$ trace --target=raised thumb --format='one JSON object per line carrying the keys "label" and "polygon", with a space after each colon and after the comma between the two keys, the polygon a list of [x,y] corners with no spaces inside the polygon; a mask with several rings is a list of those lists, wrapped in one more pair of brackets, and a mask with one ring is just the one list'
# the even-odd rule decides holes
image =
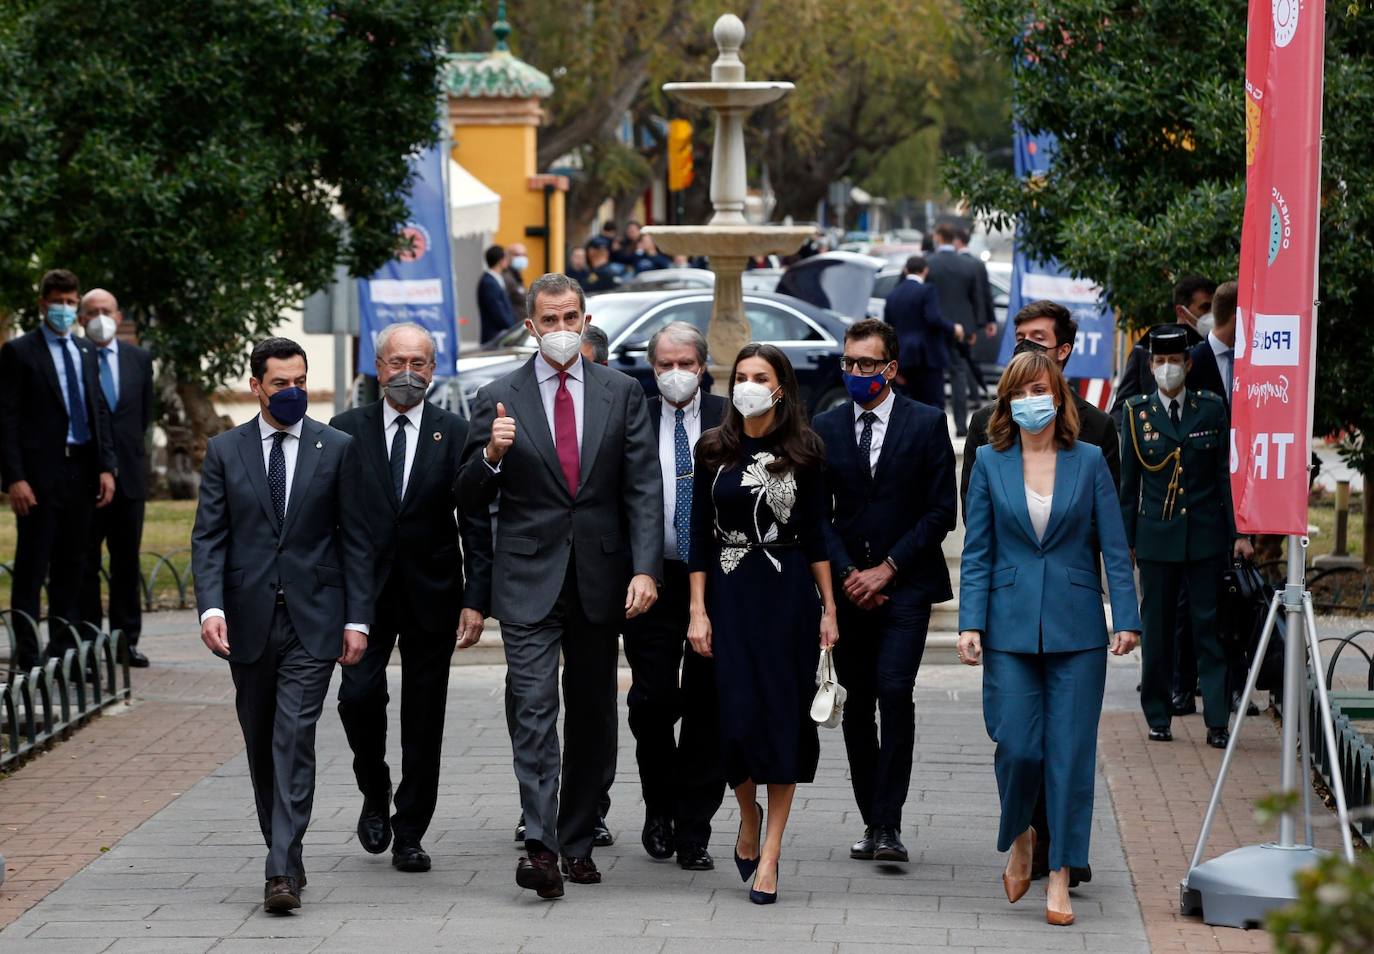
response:
{"label": "raised thumb", "polygon": [[496,417],[507,417],[503,402],[498,402],[496,406]]}

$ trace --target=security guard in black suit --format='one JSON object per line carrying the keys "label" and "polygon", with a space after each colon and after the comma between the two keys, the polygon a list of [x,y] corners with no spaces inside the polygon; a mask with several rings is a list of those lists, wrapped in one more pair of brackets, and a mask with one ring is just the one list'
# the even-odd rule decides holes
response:
{"label": "security guard in black suit", "polygon": [[1144,666],[1140,698],[1152,741],[1170,741],[1171,697],[1176,617],[1180,587],[1186,585],[1210,746],[1226,747],[1229,710],[1226,688],[1226,665],[1216,626],[1218,592],[1225,561],[1233,551],[1249,545],[1236,537],[1229,479],[1229,431],[1225,406],[1215,394],[1185,390],[1189,337],[1179,325],[1157,326],[1149,335],[1150,364],[1159,389],[1154,394],[1133,396],[1126,404],[1123,417],[1122,508],[1128,539],[1140,570]]}

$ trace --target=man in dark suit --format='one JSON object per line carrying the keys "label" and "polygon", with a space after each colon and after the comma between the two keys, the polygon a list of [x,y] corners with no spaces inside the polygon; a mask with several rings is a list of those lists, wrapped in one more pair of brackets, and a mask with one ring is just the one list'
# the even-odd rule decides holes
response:
{"label": "man in dark suit", "polygon": [[[352,436],[362,462],[363,485],[355,491],[368,500],[368,535],[372,542],[375,615],[365,653],[358,664],[344,669],[338,699],[339,714],[354,755],[354,774],[364,800],[356,832],[369,853],[382,853],[396,834],[391,863],[400,871],[430,871],[431,860],[421,844],[437,803],[443,728],[452,651],[477,643],[490,602],[491,528],[487,510],[455,516],[457,502],[453,486],[469,430],[465,420],[423,400],[435,372],[435,343],[428,331],[413,322],[387,325],[377,337],[375,368],[382,400],[338,415],[329,425]],[[395,816],[390,818],[392,785],[386,754],[388,692],[386,667],[399,640],[401,651],[401,781],[395,792]]]}
{"label": "man in dark suit", "polygon": [[[591,857],[598,804],[608,758],[607,710],[616,705],[617,632],[622,622],[646,612],[655,602],[662,565],[662,484],[643,389],[633,378],[585,360],[579,353],[586,302],[580,285],[563,274],[546,274],[530,286],[527,326],[539,341],[539,352],[521,368],[479,390],[458,485],[461,507],[472,513],[497,503],[491,614],[501,620],[512,712],[512,747],[527,831],[526,851],[517,868],[517,883],[548,899],[564,893],[557,853],[562,853],[573,883],[596,884],[602,879]],[[564,655],[566,765],[561,774],[557,726],[559,651]]]}
{"label": "man in dark suit", "polygon": [[[39,664],[39,633],[28,622],[40,619],[40,596],[46,581],[49,615],[78,626],[82,621],[81,582],[94,509],[106,507],[114,495],[118,463],[112,436],[109,410],[101,394],[94,347],[87,340],[72,336],[80,298],[79,282],[72,272],[59,269],[47,272],[41,280],[38,307],[43,325],[0,347],[0,485],[8,493],[17,524],[17,544],[11,590],[11,607],[20,613],[15,620],[16,668],[26,670]],[[53,625],[47,653],[58,657],[77,644],[70,630]]]}
{"label": "man in dark suit", "polygon": [[905,394],[915,401],[943,410],[945,369],[949,362],[949,342],[964,331],[962,327],[954,325],[942,317],[936,288],[927,281],[928,265],[923,255],[910,256],[903,269],[902,278],[889,295],[884,310],[884,320],[895,329],[899,344],[898,366]]}
{"label": "man in dark suit", "polygon": [[[958,328],[955,335],[956,346],[965,341],[965,332],[979,327],[990,312],[986,302],[988,291],[985,268],[973,257],[959,254],[954,245],[956,230],[952,224],[943,221],[934,228],[936,251],[928,258],[929,272],[927,281],[934,286],[939,297],[941,314]],[[956,434],[963,437],[967,432],[967,401],[970,369],[968,361],[951,359],[948,366]]]}
{"label": "man in dark suit", "polygon": [[953,598],[941,542],[957,523],[953,451],[943,413],[895,394],[890,384],[897,373],[898,336],[889,324],[866,318],[847,329],[841,368],[853,402],[818,415],[812,424],[826,446],[828,484],[834,514],[825,527],[829,560],[842,584],[843,598],[837,601],[841,636],[834,653],[838,681],[848,690],[843,727],[853,789],[866,830],[851,850],[852,859],[908,862],[908,852],[900,837],[901,813],[908,792],[915,736],[914,685],[924,649],[932,605]]}
{"label": "man in dark suit", "polygon": [[306,416],[307,357],[299,345],[285,338],[268,338],[252,349],[250,386],[261,412],[247,423],[215,437],[207,445],[192,540],[192,565],[204,644],[229,662],[262,834],[267,845],[264,909],[278,913],[297,908],[306,880],[300,846],[310,819],[315,783],[315,730],[336,661],[350,667],[363,656],[373,612],[368,509],[379,505],[362,493],[363,475],[353,438]]}
{"label": "man in dark suit", "polygon": [[118,462],[117,488],[109,506],[95,510],[83,584],[82,600],[84,620],[99,625],[102,618],[99,569],[102,543],[109,548],[109,631],[121,630],[127,639],[130,666],[147,667],[150,661],[137,647],[141,631],[142,605],[139,555],[149,481],[149,463],[145,439],[153,417],[153,377],[151,353],[139,346],[117,340],[116,333],[123,316],[113,295],[104,289],[92,289],[83,296],[79,316],[88,340],[95,346],[100,387],[111,414],[113,440]]}
{"label": "man in dark suit", "polygon": [[[727,401],[700,388],[707,365],[707,342],[696,326],[680,321],[663,326],[648,342],[648,357],[657,378],[659,394],[648,401],[664,494],[661,520],[664,551],[663,586],[651,611],[626,625],[625,649],[633,675],[627,700],[645,806],[642,842],[650,857],[662,860],[676,855],[679,866],[687,870],[712,870],[715,865],[707,849],[713,817],[724,797],[725,781],[720,759],[714,661],[687,649],[690,586],[687,565],[695,445],[702,433],[721,424]],[[674,739],[674,725],[681,719],[680,736]]]}
{"label": "man in dark suit", "polygon": [[501,245],[493,245],[484,252],[486,267],[479,281],[477,292],[479,315],[480,340],[483,344],[489,342],[516,323],[516,317],[509,300],[504,277],[504,273],[508,265],[507,254]]}
{"label": "man in dark suit", "polygon": [[1229,412],[1231,404],[1235,346],[1238,287],[1236,281],[1228,281],[1217,287],[1212,300],[1213,327],[1203,341],[1193,346],[1191,353],[1191,366],[1185,382],[1188,389],[1194,391],[1209,391],[1218,395]]}
{"label": "man in dark suit", "polygon": [[[1211,312],[1216,283],[1202,276],[1190,275],[1180,279],[1172,289],[1172,319],[1184,330],[1189,348],[1202,342],[1211,322],[1207,317]],[[1132,396],[1153,394],[1157,389],[1151,366],[1148,338],[1143,336],[1132,349],[1116,384],[1109,413],[1118,431],[1122,431],[1123,407]]]}

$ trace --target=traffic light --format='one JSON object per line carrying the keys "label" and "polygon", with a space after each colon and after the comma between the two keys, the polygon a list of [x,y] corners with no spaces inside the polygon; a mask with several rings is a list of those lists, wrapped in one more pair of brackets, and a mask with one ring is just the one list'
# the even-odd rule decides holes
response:
{"label": "traffic light", "polygon": [[690,187],[694,180],[692,135],[693,131],[691,123],[684,119],[675,119],[670,121],[668,128],[667,153],[668,185],[669,190],[675,192],[682,191]]}

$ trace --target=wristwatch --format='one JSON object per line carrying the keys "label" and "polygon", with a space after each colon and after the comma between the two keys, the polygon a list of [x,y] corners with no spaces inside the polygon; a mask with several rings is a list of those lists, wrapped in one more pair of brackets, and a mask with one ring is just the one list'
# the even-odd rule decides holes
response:
{"label": "wristwatch", "polygon": [[845,567],[841,570],[838,578],[841,583],[852,573],[856,572],[857,568],[855,565],[851,564]]}

